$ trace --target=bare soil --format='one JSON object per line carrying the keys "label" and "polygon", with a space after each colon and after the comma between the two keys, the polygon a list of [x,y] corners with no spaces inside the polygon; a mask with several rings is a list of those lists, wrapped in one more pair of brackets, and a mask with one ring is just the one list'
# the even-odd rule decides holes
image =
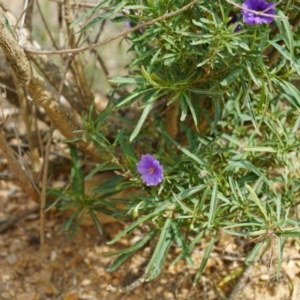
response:
{"label": "bare soil", "polygon": [[[53,210],[46,214],[45,233],[46,240],[44,245],[41,249],[39,237],[39,225],[40,221],[38,213],[33,213],[22,219],[0,236],[0,299],[32,300],[61,299],[65,300],[86,299],[105,299],[109,300],[120,299],[128,300],[141,299],[226,299],[235,285],[244,265],[245,252],[250,246],[241,247],[236,241],[220,232],[220,239],[214,250],[203,275],[195,286],[193,284],[194,276],[200,264],[207,242],[204,238],[192,253],[194,267],[190,267],[183,259],[174,265],[170,264],[180,251],[175,245],[170,252],[162,274],[150,282],[141,283],[137,280],[141,277],[150,258],[152,249],[155,244],[149,245],[112,273],[106,271],[115,258],[103,256],[102,254],[122,249],[136,242],[143,234],[143,229],[136,230],[132,236],[122,239],[114,245],[107,245],[107,241],[111,240],[125,226],[117,222],[110,222],[103,225],[104,233],[101,237],[95,227],[86,219],[73,240],[68,239],[70,232],[60,232],[63,224],[67,218],[64,213]],[[244,286],[240,287],[240,293],[237,299],[277,299],[300,299],[300,284],[299,275],[300,265],[299,244],[290,244],[286,249],[281,271],[278,281],[276,277],[276,251],[267,251],[263,258],[252,268]],[[18,214],[35,205],[14,183],[2,181],[0,185],[0,226],[9,217]],[[127,286],[129,291],[124,288],[123,292],[106,290],[109,285],[118,288]]]}
{"label": "bare soil", "polygon": [[[68,219],[68,215],[53,209],[46,213],[44,246],[40,246],[40,217],[38,212],[33,212],[16,222],[6,231],[0,234],[0,300],[79,300],[83,299],[100,300],[142,300],[146,299],[161,300],[190,300],[203,299],[207,300],[228,299],[244,269],[244,259],[255,243],[247,243],[231,237],[220,232],[218,242],[213,250],[204,272],[197,283],[193,285],[194,278],[202,260],[209,238],[207,237],[200,242],[191,254],[194,264],[192,268],[183,259],[174,265],[170,264],[179,253],[180,249],[174,245],[171,249],[161,275],[149,282],[139,282],[155,246],[155,240],[110,274],[107,270],[115,258],[103,254],[125,248],[137,242],[144,235],[144,229],[140,228],[127,238],[121,239],[118,243],[111,245],[106,244],[125,226],[118,222],[108,221],[102,216],[104,234],[101,237],[90,221],[85,219],[73,240],[69,239],[70,232],[61,231],[64,222]],[[271,247],[264,255],[251,269],[243,285],[239,286],[239,295],[232,300],[262,299],[267,300],[300,300],[300,247],[297,243],[287,242],[281,270],[277,277],[276,270],[277,258],[276,247]],[[7,162],[0,156],[0,228],[12,217],[31,209],[35,205],[11,178]],[[24,130],[15,129],[17,122],[11,117],[19,111],[13,107],[8,107],[9,111],[11,126],[6,121],[6,128],[18,131],[20,136],[25,135]],[[119,74],[119,62],[112,60],[109,77]],[[5,0],[9,8],[20,10],[13,12],[18,16],[21,12],[23,7],[15,5],[15,1]],[[108,53],[117,48],[109,44],[103,51]],[[54,183],[54,186],[61,186],[67,182],[63,178]],[[11,145],[22,144],[19,139],[10,139]],[[109,285],[116,287],[116,291],[107,291]],[[122,56],[119,60],[125,65],[126,61]],[[276,246],[276,237],[271,242]],[[113,57],[121,57],[118,53]],[[55,19],[56,15],[50,14]]]}

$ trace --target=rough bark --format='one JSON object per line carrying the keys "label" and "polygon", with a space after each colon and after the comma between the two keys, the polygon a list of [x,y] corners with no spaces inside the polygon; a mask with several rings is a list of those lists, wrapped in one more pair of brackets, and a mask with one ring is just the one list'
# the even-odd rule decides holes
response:
{"label": "rough bark", "polygon": [[7,60],[14,71],[18,80],[27,87],[29,93],[33,100],[45,110],[47,115],[51,120],[55,127],[60,130],[63,135],[68,139],[78,138],[79,140],[77,143],[78,148],[87,155],[91,157],[95,161],[99,162],[102,160],[100,155],[92,143],[87,143],[81,140],[77,131],[82,129],[79,123],[72,119],[65,109],[55,99],[47,87],[45,81],[31,66],[30,62],[25,53],[9,30],[5,25],[4,13],[0,8],[0,45]]}
{"label": "rough bark", "polygon": [[11,148],[7,143],[3,132],[1,128],[0,129],[0,149],[2,153],[7,160],[8,163],[11,170],[15,176],[15,178],[19,181],[20,185],[26,192],[34,201],[39,202],[40,197],[39,193],[29,179],[28,175],[26,174],[25,170],[23,170],[20,164],[16,158],[14,154],[14,152]]}

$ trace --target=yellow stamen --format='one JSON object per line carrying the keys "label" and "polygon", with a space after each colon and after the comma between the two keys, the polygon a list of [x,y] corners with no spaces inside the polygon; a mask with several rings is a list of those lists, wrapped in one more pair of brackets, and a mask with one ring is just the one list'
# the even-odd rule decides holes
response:
{"label": "yellow stamen", "polygon": [[148,170],[149,174],[153,174],[155,170],[155,167],[150,167]]}

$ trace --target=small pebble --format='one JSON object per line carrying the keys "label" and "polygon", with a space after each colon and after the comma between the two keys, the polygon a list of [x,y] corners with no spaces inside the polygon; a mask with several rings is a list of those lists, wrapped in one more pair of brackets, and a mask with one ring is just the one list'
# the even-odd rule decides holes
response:
{"label": "small pebble", "polygon": [[91,284],[91,280],[89,279],[84,279],[81,283],[82,286],[87,286]]}
{"label": "small pebble", "polygon": [[13,265],[17,262],[18,262],[18,258],[16,254],[12,253],[13,254],[9,254],[6,258],[6,262],[7,260],[8,264]]}
{"label": "small pebble", "polygon": [[263,274],[260,276],[260,280],[264,281],[268,281],[270,278],[269,274]]}

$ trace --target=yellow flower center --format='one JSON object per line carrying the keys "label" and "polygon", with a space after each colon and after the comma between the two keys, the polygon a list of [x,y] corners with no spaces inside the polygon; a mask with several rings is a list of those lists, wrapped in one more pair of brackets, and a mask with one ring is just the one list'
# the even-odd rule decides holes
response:
{"label": "yellow flower center", "polygon": [[155,167],[150,167],[148,170],[149,174],[153,174],[155,170]]}

